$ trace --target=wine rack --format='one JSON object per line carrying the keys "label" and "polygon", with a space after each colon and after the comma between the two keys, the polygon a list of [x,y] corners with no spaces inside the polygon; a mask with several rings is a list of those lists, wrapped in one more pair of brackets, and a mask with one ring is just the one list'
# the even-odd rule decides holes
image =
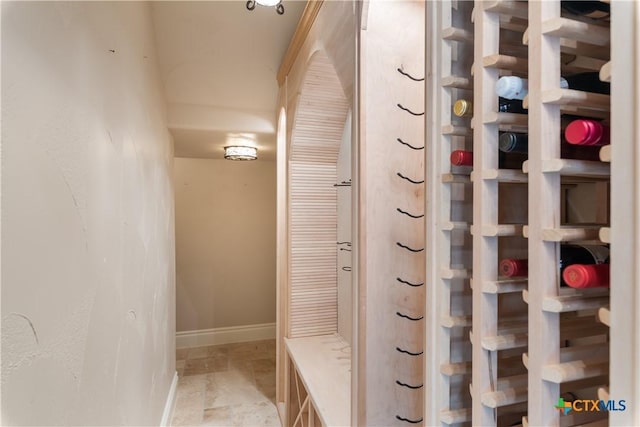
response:
{"label": "wine rack", "polygon": [[494,2],[475,2],[473,17],[474,21],[474,94],[473,141],[474,163],[472,176],[474,200],[473,205],[473,320],[472,343],[473,350],[472,397],[472,425],[509,425],[519,421],[526,412],[527,392],[527,374],[521,360],[527,348],[527,310],[518,293],[526,286],[526,278],[504,278],[498,272],[499,259],[507,257],[526,258],[526,241],[522,235],[527,219],[527,176],[520,170],[500,169],[498,141],[500,131],[527,132],[527,115],[498,111],[498,97],[495,91],[496,83],[501,76],[511,75],[526,77],[528,61],[525,48],[521,44],[523,33],[527,26],[528,6],[525,2]]}
{"label": "wine rack", "polygon": [[431,425],[467,423],[471,421],[471,398],[469,394],[472,354],[468,338],[471,325],[472,295],[470,287],[471,251],[472,188],[469,167],[452,166],[449,158],[453,150],[472,150],[470,119],[452,115],[453,104],[458,99],[473,100],[473,79],[470,73],[473,54],[473,27],[471,21],[472,2],[441,1],[443,2],[427,2],[428,27],[435,28],[430,33],[433,38],[428,40],[428,66],[433,77],[427,91],[433,95],[427,105],[428,131],[426,143],[428,164],[427,192],[433,196],[428,202],[435,205],[436,209],[427,209],[428,234],[434,238],[427,239],[427,279],[426,300],[432,314],[427,321],[430,352],[425,358],[426,385],[431,388],[434,399],[426,400],[425,425]]}
{"label": "wine rack", "polygon": [[[594,19],[570,14],[560,0],[531,1],[497,0],[472,1],[446,0],[435,2],[356,2],[360,14],[354,115],[357,132],[353,147],[354,208],[353,264],[342,269],[355,277],[351,388],[342,387],[341,402],[351,390],[351,425],[575,426],[640,425],[640,340],[637,336],[640,306],[640,181],[637,171],[640,161],[640,2],[611,1],[611,19]],[[568,246],[577,244],[610,245],[611,263],[610,288],[576,289],[562,285],[559,262]],[[612,144],[581,155],[566,143],[563,128],[577,116],[610,123]],[[331,383],[320,377],[313,386],[295,396],[294,419],[324,422],[319,398],[336,399]],[[521,102],[527,114],[515,113],[495,92],[500,77],[528,78],[528,94]],[[513,167],[499,151],[503,133],[528,134],[527,160]],[[558,411],[558,400],[626,400],[625,411]],[[592,93],[575,86],[563,87],[560,82],[585,72],[598,73],[601,81],[611,82],[612,94]],[[528,259],[528,275],[509,277],[498,265],[503,258]],[[299,353],[321,354],[305,343],[296,350],[294,341],[288,350],[301,375],[313,369]],[[472,165],[454,167],[449,157],[454,150],[472,151]],[[471,116],[452,108],[459,98],[470,102]],[[297,393],[306,376],[293,374],[288,389]],[[321,30],[333,34],[334,22],[328,18]],[[344,385],[349,378],[345,363],[340,365]],[[332,343],[325,353],[338,350]],[[426,26],[420,19],[424,7]],[[342,2],[324,2],[335,7]]]}
{"label": "wine rack", "polygon": [[[475,1],[469,14],[460,1],[441,2],[427,7],[427,68],[432,77],[427,83],[427,177],[427,283],[427,346],[433,349],[425,357],[426,391],[425,410],[430,424],[503,425],[639,425],[640,415],[637,409],[562,414],[556,407],[559,398],[639,401],[640,393],[640,340],[636,337],[640,270],[634,261],[638,256],[638,143],[638,59],[640,55],[638,35],[639,5],[633,2],[612,2],[611,19],[598,20],[572,15],[561,8],[560,1],[503,1]],[[561,245],[576,244],[611,245],[611,288],[581,289],[561,286],[559,263]],[[612,145],[602,146],[596,159],[565,158],[563,135],[565,117],[577,116],[610,122]],[[497,110],[496,81],[503,76],[528,77],[529,91],[523,102],[527,115],[505,113]],[[527,133],[532,144],[521,170],[498,168],[498,138],[501,131]],[[611,95],[560,87],[560,78],[587,72],[598,72],[601,81],[613,83]],[[497,264],[502,257],[528,258],[528,277],[505,278],[499,275]],[[456,169],[448,163],[448,154],[456,149],[473,151],[473,170]],[[453,117],[451,107],[456,98],[473,99],[473,119]],[[455,297],[472,295],[472,312],[455,306]],[[474,58],[468,71],[462,65],[462,57]],[[462,385],[469,386],[469,394],[454,394]],[[466,243],[470,235],[473,243],[471,253]],[[470,338],[470,348],[460,330]],[[468,21],[456,19],[467,13]]]}
{"label": "wine rack", "polygon": [[[561,15],[560,2],[530,2],[529,23],[525,40],[529,47],[529,91],[526,100],[529,110],[529,139],[538,142],[529,146],[529,157],[524,169],[529,178],[529,197],[530,207],[527,231],[529,246],[529,287],[523,296],[529,306],[529,347],[527,355],[527,367],[529,374],[528,413],[526,421],[531,425],[564,425],[566,416],[555,407],[562,394],[570,391],[576,399],[598,399],[594,389],[607,384],[609,371],[609,354],[597,354],[608,347],[608,329],[596,325],[592,314],[608,304],[608,291],[600,289],[585,290],[561,289],[559,271],[560,243],[565,242],[599,241],[600,230],[586,227],[563,227],[560,214],[561,182],[567,179],[609,179],[610,169],[607,163],[560,158],[561,130],[561,114],[572,114],[597,118],[607,118],[609,114],[610,96],[559,87],[560,76],[573,71],[563,66],[561,58],[566,46],[573,44],[584,46],[581,55],[588,55],[587,45],[593,46],[602,61],[609,46],[609,29],[607,24],[584,22],[577,17]],[[576,330],[569,329],[563,319],[570,316],[588,327],[589,334],[576,335]],[[601,422],[607,417],[605,412],[592,412],[583,422]],[[595,345],[596,349],[589,353],[579,352],[583,345]]]}

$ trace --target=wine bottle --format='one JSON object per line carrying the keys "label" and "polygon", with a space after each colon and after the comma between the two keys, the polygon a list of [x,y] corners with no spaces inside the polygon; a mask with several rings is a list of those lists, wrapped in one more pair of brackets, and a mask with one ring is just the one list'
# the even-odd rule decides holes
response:
{"label": "wine bottle", "polygon": [[505,152],[510,152],[528,154],[528,135],[524,133],[504,132],[499,137],[499,147],[500,151]]}
{"label": "wine bottle", "polygon": [[[511,132],[503,132],[499,138],[499,149],[504,152],[513,153],[517,153],[528,154],[528,134]],[[561,158],[570,159],[574,159],[594,161],[599,161],[599,147],[583,146],[577,146],[568,144],[561,140]]]}
{"label": "wine bottle", "polygon": [[519,259],[507,258],[500,261],[499,266],[499,271],[503,276],[510,277],[526,277],[528,273],[528,259]]}
{"label": "wine bottle", "polygon": [[[522,164],[526,159],[526,155],[519,153],[507,153],[500,151],[498,159],[498,169],[522,169]],[[450,156],[450,161],[453,166],[473,166],[473,152],[465,150],[453,150]]]}
{"label": "wine bottle", "polygon": [[[606,94],[610,94],[610,83],[600,81],[598,72],[587,72],[560,78],[560,88],[567,89],[567,88],[577,90],[596,93]],[[528,93],[528,79],[516,76],[503,76],[496,82],[496,94],[501,97],[508,99],[516,99],[521,100],[525,98]]]}
{"label": "wine bottle", "polygon": [[[560,255],[559,266],[561,282],[561,286],[570,286],[572,283],[577,285],[573,287],[581,287],[596,286],[592,283],[604,283],[603,276],[606,272],[606,267],[598,267],[598,265],[608,263],[609,254],[609,250],[606,246],[594,245],[564,244],[560,246]],[[528,259],[521,259],[507,258],[501,260],[499,264],[499,271],[503,276],[512,277],[522,277],[528,275]],[[564,274],[567,268],[574,265],[581,265],[584,267],[575,267],[567,274],[571,274],[570,280],[565,280]]]}
{"label": "wine bottle", "polygon": [[610,15],[610,5],[599,1],[568,1],[564,0],[560,2],[561,4],[561,8],[567,12],[577,15],[588,17],[594,19],[607,19]]}
{"label": "wine bottle", "polygon": [[457,166],[473,166],[473,152],[465,150],[454,150],[450,155],[450,161],[452,165]]}
{"label": "wine bottle", "polygon": [[[498,111],[503,112],[521,114],[527,114],[527,109],[523,108],[521,100],[512,100],[499,97],[498,102]],[[463,99],[458,99],[453,106],[453,114],[459,117],[469,117],[473,116],[473,106],[471,101]]]}
{"label": "wine bottle", "polygon": [[599,146],[606,145],[610,143],[609,137],[610,131],[609,127],[596,120],[590,119],[579,119],[571,122],[565,129],[565,138],[569,144],[591,146]]}
{"label": "wine bottle", "polygon": [[564,77],[566,80],[570,89],[588,92],[604,94],[610,94],[610,83],[601,81],[598,72],[586,72]]}
{"label": "wine bottle", "polygon": [[610,280],[609,279],[610,267],[607,259],[607,263],[597,264],[573,264],[566,267],[563,273],[562,277],[564,281],[568,286],[576,288],[605,287],[609,287]]}
{"label": "wine bottle", "polygon": [[473,117],[473,111],[472,102],[468,100],[462,99],[457,99],[453,106],[453,112],[455,116],[462,117]]}

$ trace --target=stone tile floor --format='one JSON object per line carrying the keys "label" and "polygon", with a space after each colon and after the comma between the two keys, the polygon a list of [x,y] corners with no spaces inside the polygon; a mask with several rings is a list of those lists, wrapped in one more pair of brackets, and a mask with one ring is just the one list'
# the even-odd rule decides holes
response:
{"label": "stone tile floor", "polygon": [[179,377],[177,388],[176,405],[171,426],[216,426],[233,427],[237,426],[258,427],[281,427],[275,403],[275,339],[250,342],[184,349],[177,349],[176,354],[176,365]]}

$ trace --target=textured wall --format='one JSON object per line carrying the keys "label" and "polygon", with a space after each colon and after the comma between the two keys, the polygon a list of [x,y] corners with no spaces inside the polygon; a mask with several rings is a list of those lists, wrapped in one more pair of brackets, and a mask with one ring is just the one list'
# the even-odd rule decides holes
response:
{"label": "textured wall", "polygon": [[177,331],[187,331],[275,322],[275,315],[276,193],[275,162],[269,161],[236,162],[225,160],[175,158],[176,228],[176,265]]}
{"label": "textured wall", "polygon": [[157,425],[160,421],[174,372],[175,307],[174,230],[172,174],[172,144],[165,125],[164,102],[161,95],[148,4],[136,2],[2,2],[2,288],[2,425]]}

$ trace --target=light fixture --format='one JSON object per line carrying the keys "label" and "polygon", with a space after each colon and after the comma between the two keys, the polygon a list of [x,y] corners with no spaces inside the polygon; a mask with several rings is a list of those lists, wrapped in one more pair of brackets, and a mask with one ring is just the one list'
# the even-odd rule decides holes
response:
{"label": "light fixture", "polygon": [[247,0],[246,6],[248,10],[254,10],[256,4],[263,6],[270,7],[275,7],[276,11],[280,15],[284,14],[284,7],[282,4],[282,0]]}
{"label": "light fixture", "polygon": [[225,159],[232,160],[257,160],[257,148],[249,146],[224,146],[225,154]]}

